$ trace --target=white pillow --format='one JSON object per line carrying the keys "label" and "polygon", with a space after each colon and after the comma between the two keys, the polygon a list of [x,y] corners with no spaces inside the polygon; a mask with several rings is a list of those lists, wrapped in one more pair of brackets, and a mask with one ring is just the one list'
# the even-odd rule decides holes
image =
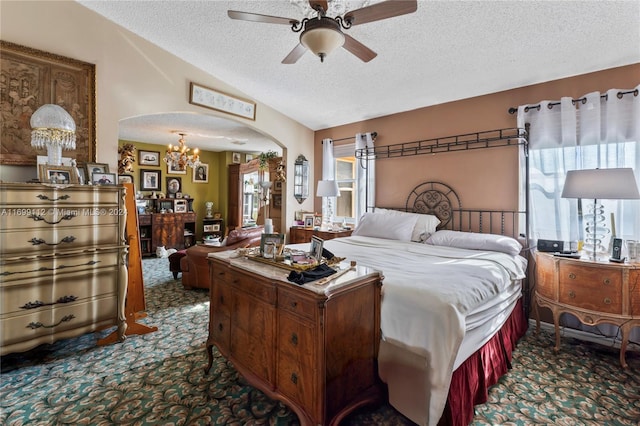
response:
{"label": "white pillow", "polygon": [[412,232],[411,241],[420,242],[424,242],[437,230],[437,226],[440,224],[440,220],[434,215],[422,214],[379,208],[375,208],[374,213],[388,215],[404,216],[408,218],[416,216],[417,220]]}
{"label": "white pillow", "polygon": [[365,236],[405,241],[411,241],[412,232],[417,220],[417,217],[409,218],[397,215],[388,215],[369,213],[365,213],[361,218],[352,234],[353,235]]}
{"label": "white pillow", "polygon": [[466,249],[496,251],[512,255],[518,255],[521,251],[523,247],[519,242],[511,237],[493,234],[486,234],[446,230],[439,230],[428,238],[425,244],[454,247]]}

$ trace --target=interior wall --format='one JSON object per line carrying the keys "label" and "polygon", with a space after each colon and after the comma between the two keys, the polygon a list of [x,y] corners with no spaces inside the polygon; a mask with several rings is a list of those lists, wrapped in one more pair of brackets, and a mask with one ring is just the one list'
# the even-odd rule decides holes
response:
{"label": "interior wall", "polygon": [[[318,131],[315,135],[315,176],[321,176],[322,138],[338,139],[349,138],[349,140],[335,142],[336,145],[352,143],[355,133],[377,132],[376,146],[389,145],[476,132],[516,127],[516,115],[507,113],[509,108],[524,104],[536,104],[543,99],[558,100],[562,97],[578,98],[589,92],[598,91],[603,92],[612,88],[628,89],[636,86],[640,80],[640,63],[587,74],[419,109]],[[383,159],[376,162],[376,204],[383,206],[403,207],[410,190],[421,182],[434,180],[450,184],[459,194],[463,208],[517,209],[519,197],[518,190],[519,168],[516,148],[505,147],[431,155],[422,155],[397,159]],[[321,210],[321,200],[314,197],[316,211]]]}
{"label": "interior wall", "polygon": [[[189,85],[191,81],[243,98],[251,97],[161,49],[73,1],[1,1],[0,6],[0,39],[86,62],[96,64],[96,112],[97,162],[106,163],[115,170],[117,160],[118,124],[121,119],[163,112],[195,112],[221,116],[240,122],[270,137],[286,151],[287,175],[292,175],[295,158],[300,154],[313,159],[313,131],[257,101],[255,121],[220,113],[189,104]],[[36,176],[35,167],[0,166],[0,177],[6,181],[25,181]],[[292,185],[288,185],[283,203],[286,208],[286,223],[293,222],[293,211],[300,208],[294,198]],[[309,211],[312,207],[313,199],[304,203]]]}

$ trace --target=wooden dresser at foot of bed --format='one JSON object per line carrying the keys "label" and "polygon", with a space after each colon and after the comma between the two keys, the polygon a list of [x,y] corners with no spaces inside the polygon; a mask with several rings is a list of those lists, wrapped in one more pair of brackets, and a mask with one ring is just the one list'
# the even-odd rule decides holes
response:
{"label": "wooden dresser at foot of bed", "polygon": [[551,254],[538,252],[536,256],[536,285],[534,306],[537,326],[539,330],[539,319],[538,306],[549,308],[553,315],[556,339],[554,351],[559,351],[560,347],[559,318],[562,313],[570,313],[577,317],[583,324],[592,325],[607,323],[619,326],[621,331],[621,339],[620,362],[623,368],[627,367],[625,353],[631,328],[640,325],[640,264],[616,263],[605,261],[592,261],[585,258],[579,259],[556,257]]}
{"label": "wooden dresser at foot of bed", "polygon": [[119,339],[124,340],[126,327],[124,308],[127,283],[126,250],[124,235],[126,217],[123,202],[125,188],[118,186],[101,186],[21,184],[1,183],[0,191],[0,354],[25,351],[44,343],[48,343],[116,325]]}
{"label": "wooden dresser at foot of bed", "polygon": [[207,345],[209,359],[208,372],[212,364],[212,345],[216,345],[223,356],[230,360],[247,381],[273,398],[283,401],[297,414],[302,425],[321,425],[336,424],[351,411],[365,404],[379,401],[382,397],[377,372],[377,356],[380,337],[380,308],[381,278],[378,272],[359,267],[315,291],[286,281],[287,271],[269,266],[260,266],[275,270],[264,274],[231,265],[228,260],[216,257],[210,259],[211,291],[209,334]]}

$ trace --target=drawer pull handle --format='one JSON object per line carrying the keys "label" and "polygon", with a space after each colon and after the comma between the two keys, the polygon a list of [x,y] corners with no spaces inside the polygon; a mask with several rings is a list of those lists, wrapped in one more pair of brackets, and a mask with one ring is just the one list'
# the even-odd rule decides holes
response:
{"label": "drawer pull handle", "polygon": [[33,215],[33,214],[28,216],[28,218],[30,218],[37,222],[38,221],[43,221],[48,224],[57,224],[63,221],[64,220],[70,220],[76,217],[76,214],[67,214],[63,216],[57,221],[50,221],[46,220],[46,218],[40,215]]}
{"label": "drawer pull handle", "polygon": [[296,333],[292,333],[291,339],[291,343],[294,345],[297,345],[298,343],[298,337]]}
{"label": "drawer pull handle", "polygon": [[23,309],[35,309],[44,306],[49,306],[57,304],[61,304],[68,303],[76,301],[78,297],[71,295],[67,296],[63,296],[54,302],[47,303],[40,301],[36,300],[35,302],[29,302],[19,308]]}
{"label": "drawer pull handle", "polygon": [[570,291],[569,293],[569,297],[571,298],[575,298],[576,296],[575,292],[574,291]]}
{"label": "drawer pull handle", "polygon": [[607,285],[611,284],[611,280],[609,278],[605,278],[603,281],[604,284]]}
{"label": "drawer pull handle", "polygon": [[69,195],[63,195],[57,198],[52,199],[45,195],[41,194],[37,195],[37,197],[41,200],[50,201],[54,202],[57,201],[66,200],[72,197]]}
{"label": "drawer pull handle", "polygon": [[3,272],[0,276],[8,276],[16,274],[22,274],[35,272],[52,271],[60,269],[71,268],[81,266],[88,266],[95,265],[101,261],[88,261],[87,263],[81,264],[66,266],[68,265],[61,265],[55,268],[51,268],[43,267],[37,269],[25,271],[21,271],[15,272],[7,271]]}
{"label": "drawer pull handle", "polygon": [[39,322],[32,322],[28,324],[26,328],[36,329],[41,328],[53,328],[59,325],[64,322],[67,322],[75,318],[75,316],[71,314],[71,315],[64,316],[58,323],[50,325],[44,325],[43,323]]}
{"label": "drawer pull handle", "polygon": [[604,303],[608,305],[610,305],[612,302],[613,301],[609,298],[607,296],[604,300]]}
{"label": "drawer pull handle", "polygon": [[220,296],[220,304],[224,304],[224,296]]}
{"label": "drawer pull handle", "polygon": [[219,331],[223,331],[223,327],[224,328],[222,323],[219,323],[218,326]]}
{"label": "drawer pull handle", "polygon": [[76,237],[72,236],[66,236],[61,241],[57,243],[48,243],[44,240],[40,238],[35,237],[27,241],[32,243],[32,245],[39,245],[44,244],[50,246],[56,246],[65,243],[71,243],[76,240]]}
{"label": "drawer pull handle", "polygon": [[297,308],[297,302],[294,301],[290,303],[291,308],[295,308],[293,309]]}
{"label": "drawer pull handle", "polygon": [[291,376],[290,381],[291,379],[292,383],[297,384],[298,378],[298,376],[294,373],[292,373]]}
{"label": "drawer pull handle", "polygon": [[569,273],[568,277],[571,279],[576,279],[576,277],[575,273]]}

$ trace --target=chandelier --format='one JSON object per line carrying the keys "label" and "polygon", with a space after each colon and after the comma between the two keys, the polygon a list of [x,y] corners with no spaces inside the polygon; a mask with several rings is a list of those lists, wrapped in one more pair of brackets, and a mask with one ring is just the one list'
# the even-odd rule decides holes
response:
{"label": "chandelier", "polygon": [[198,147],[193,150],[193,155],[188,153],[192,150],[186,146],[186,142],[184,139],[185,133],[178,133],[180,136],[177,147],[169,143],[164,160],[172,171],[185,171],[187,166],[194,168],[200,164]]}

